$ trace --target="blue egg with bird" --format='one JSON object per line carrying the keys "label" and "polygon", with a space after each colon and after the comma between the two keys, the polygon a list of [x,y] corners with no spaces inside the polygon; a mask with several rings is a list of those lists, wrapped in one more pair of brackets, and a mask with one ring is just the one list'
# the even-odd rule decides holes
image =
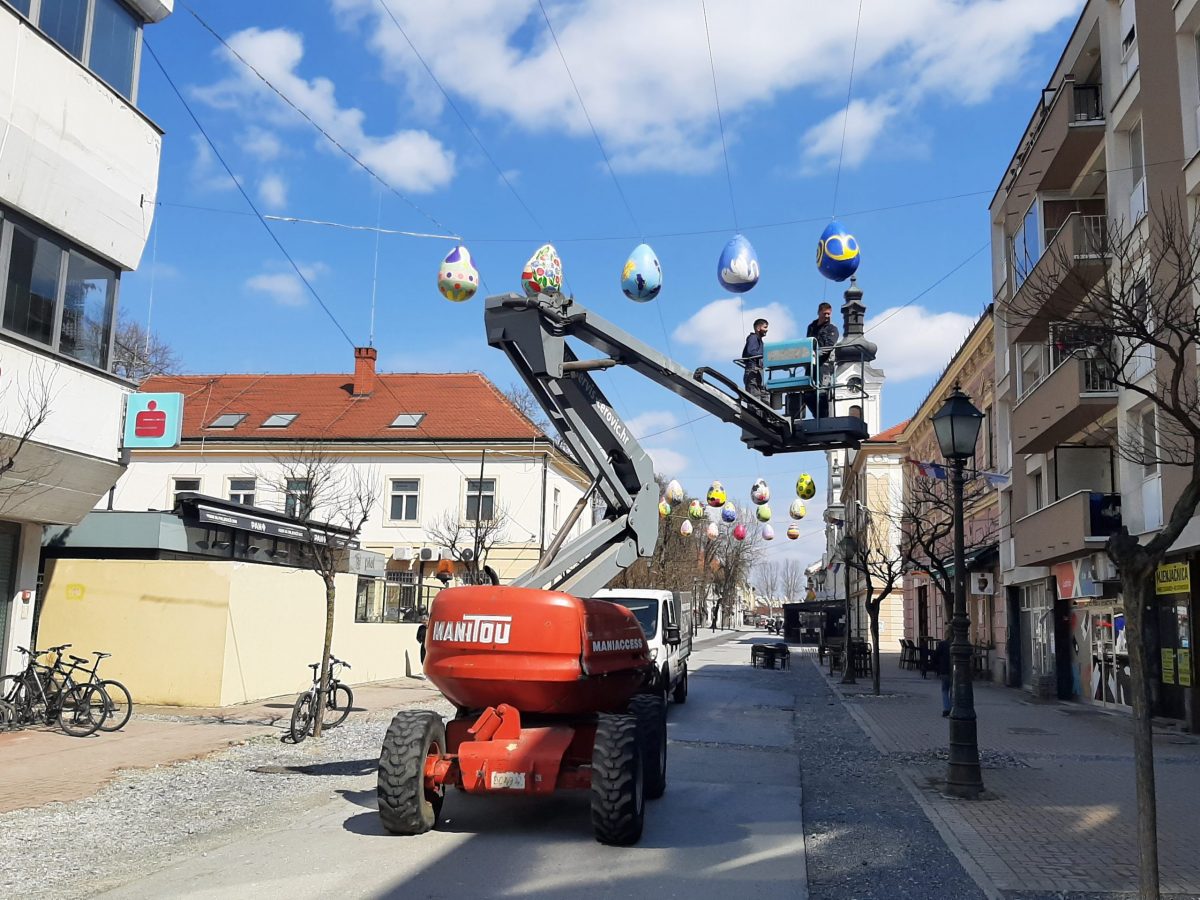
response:
{"label": "blue egg with bird", "polygon": [[820,235],[817,252],[817,268],[824,277],[837,282],[844,281],[854,275],[860,263],[860,252],[858,243],[855,237],[847,232],[840,223],[832,221]]}
{"label": "blue egg with bird", "polygon": [[718,280],[722,287],[733,293],[743,293],[749,291],[758,283],[760,274],[757,255],[752,245],[742,234],[736,234],[725,246],[718,260]]}
{"label": "blue egg with bird", "polygon": [[656,298],[662,288],[662,270],[657,256],[649,245],[642,243],[635,247],[623,267],[621,282],[622,291],[628,298],[636,302],[648,302]]}

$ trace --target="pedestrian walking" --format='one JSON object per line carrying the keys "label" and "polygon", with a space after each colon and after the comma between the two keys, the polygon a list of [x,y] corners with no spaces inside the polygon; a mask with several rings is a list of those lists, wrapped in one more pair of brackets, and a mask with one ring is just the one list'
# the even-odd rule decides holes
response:
{"label": "pedestrian walking", "polygon": [[748,394],[769,403],[769,395],[763,384],[763,363],[764,349],[763,342],[770,326],[766,319],[755,319],[752,332],[747,336],[743,349],[741,358],[744,368],[743,383]]}
{"label": "pedestrian walking", "polygon": [[815,339],[818,359],[815,366],[814,379],[818,385],[817,389],[806,395],[805,401],[811,415],[815,418],[823,418],[829,415],[829,389],[833,374],[832,349],[839,339],[840,333],[836,325],[832,323],[832,305],[827,302],[821,302],[818,307],[817,318],[808,325],[806,337]]}
{"label": "pedestrian walking", "polygon": [[952,670],[949,640],[944,638],[937,643],[934,656],[936,672],[940,678],[943,710],[942,717],[949,717],[951,709]]}

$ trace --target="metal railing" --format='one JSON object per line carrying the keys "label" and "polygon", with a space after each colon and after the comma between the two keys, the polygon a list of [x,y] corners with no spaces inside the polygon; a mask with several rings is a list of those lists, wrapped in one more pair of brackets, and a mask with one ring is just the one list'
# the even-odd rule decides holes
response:
{"label": "metal railing", "polygon": [[1105,117],[1103,106],[1101,84],[1074,84],[1072,95],[1071,122],[1094,122],[1103,121]]}
{"label": "metal railing", "polygon": [[1107,361],[1093,357],[1083,357],[1083,392],[1111,392],[1116,390],[1112,371]]}

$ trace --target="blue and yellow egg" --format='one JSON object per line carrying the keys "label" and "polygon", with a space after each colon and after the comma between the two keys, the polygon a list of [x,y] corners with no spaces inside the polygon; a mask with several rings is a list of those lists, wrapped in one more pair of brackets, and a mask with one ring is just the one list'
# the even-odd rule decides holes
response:
{"label": "blue and yellow egg", "polygon": [[858,243],[855,237],[847,232],[840,223],[834,221],[828,225],[819,238],[816,263],[819,271],[824,277],[837,282],[845,281],[856,272],[860,261],[860,252]]}
{"label": "blue and yellow egg", "polygon": [[644,243],[635,247],[623,267],[621,282],[622,291],[628,298],[636,302],[648,302],[656,298],[662,288],[662,272],[659,260],[650,246]]}

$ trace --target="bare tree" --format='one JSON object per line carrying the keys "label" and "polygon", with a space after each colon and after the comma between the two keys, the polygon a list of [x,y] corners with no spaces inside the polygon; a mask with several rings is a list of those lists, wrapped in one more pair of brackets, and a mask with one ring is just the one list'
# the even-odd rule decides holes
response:
{"label": "bare tree", "polygon": [[181,364],[173,349],[156,333],[148,330],[123,312],[119,315],[114,343],[113,373],[139,384],[154,375],[177,373]]}
{"label": "bare tree", "polygon": [[788,602],[796,602],[803,594],[807,581],[804,567],[797,559],[787,558],[783,563],[780,575],[782,593]]}
{"label": "bare tree", "polygon": [[1124,600],[1130,671],[1138,820],[1141,898],[1157,898],[1159,889],[1155,785],[1151,717],[1152,707],[1148,611],[1153,611],[1155,571],[1196,512],[1200,499],[1200,399],[1198,395],[1196,361],[1200,345],[1200,318],[1196,297],[1200,284],[1200,216],[1188,223],[1181,201],[1167,197],[1151,203],[1150,214],[1134,227],[1093,217],[1077,217],[1075,241],[1057,241],[1029,274],[1021,290],[1002,312],[1007,321],[1021,325],[1041,318],[1053,332],[1053,351],[1083,359],[1091,373],[1131,397],[1152,417],[1153,429],[1121,429],[1115,452],[1132,464],[1168,466],[1187,478],[1162,528],[1151,536],[1135,536],[1123,521],[1107,541],[1106,550],[1119,575]]}
{"label": "bare tree", "polygon": [[760,561],[755,565],[753,578],[760,591],[765,595],[767,600],[768,610],[772,608],[772,602],[778,597],[781,583],[781,574],[779,565],[773,561]]}
{"label": "bare tree", "polygon": [[465,520],[458,509],[448,509],[426,527],[426,534],[430,541],[446,549],[463,568],[466,580],[472,584],[484,583],[486,579],[486,568],[489,556],[496,546],[506,541],[511,519],[505,507],[494,507],[490,518],[476,516],[474,520]]}
{"label": "bare tree", "polygon": [[743,509],[738,512],[738,524],[746,526],[746,537],[740,541],[735,538],[733,526],[723,532],[715,542],[710,564],[713,590],[723,616],[727,622],[731,616],[736,602],[738,589],[748,583],[755,565],[762,553],[763,545],[759,524],[751,511]]}
{"label": "bare tree", "polygon": [[10,503],[28,499],[33,495],[49,488],[47,482],[52,474],[52,466],[28,462],[28,453],[20,459],[38,430],[51,416],[55,393],[52,373],[40,361],[30,368],[24,381],[18,376],[0,390],[0,510],[6,509]]}
{"label": "bare tree", "polygon": [[[854,541],[853,551],[845,561],[848,566],[860,574],[864,582],[865,599],[864,604],[869,620],[872,650],[872,674],[873,694],[880,695],[879,615],[882,601],[890,595],[902,577],[904,569],[904,560],[892,537],[893,523],[884,516],[872,516]],[[853,665],[848,657],[846,665]]]}
{"label": "bare tree", "polygon": [[349,546],[372,513],[378,499],[376,474],[332,454],[321,444],[306,444],[273,458],[273,467],[265,473],[256,473],[256,478],[269,489],[285,498],[285,514],[305,524],[305,537],[300,558],[302,565],[320,575],[325,588],[326,614],[320,672],[320,686],[312,736],[321,736],[325,703],[329,685],[329,665],[335,621],[336,575],[346,571]]}

